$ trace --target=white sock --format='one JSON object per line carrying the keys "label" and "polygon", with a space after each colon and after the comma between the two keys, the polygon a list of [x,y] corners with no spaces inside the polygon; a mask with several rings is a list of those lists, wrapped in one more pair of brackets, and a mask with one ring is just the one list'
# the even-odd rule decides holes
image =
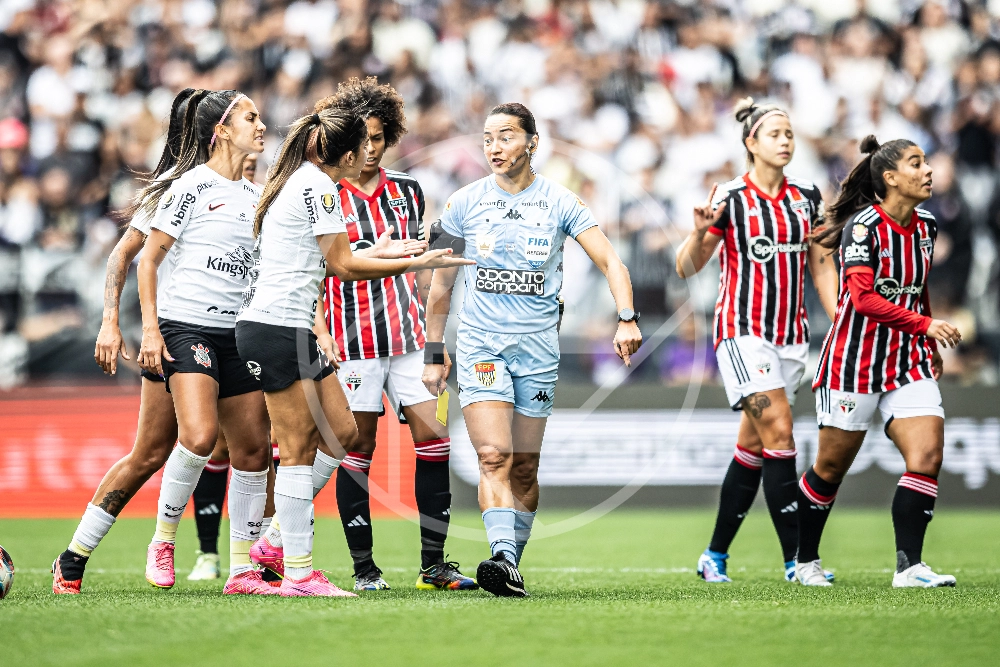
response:
{"label": "white sock", "polygon": [[341,462],[341,461],[324,453],[317,449],[312,471],[313,499],[324,488]]}
{"label": "white sock", "polygon": [[272,521],[272,517],[263,517],[261,524],[260,536],[264,536],[270,527]]}
{"label": "white sock", "polygon": [[270,524],[266,531],[262,533],[269,544],[275,547],[283,548],[283,543],[281,537],[280,523],[275,515],[272,519]]}
{"label": "white sock", "polygon": [[195,455],[179,442],[170,455],[164,469],[159,497],[156,529],[153,540],[174,543],[178,524],[209,457]]}
{"label": "white sock", "polygon": [[284,551],[285,575],[293,580],[303,579],[312,573],[312,545],[313,541],[312,520],[313,503],[312,466],[282,466],[278,468],[274,490],[276,519],[272,524],[280,522]]}
{"label": "white sock", "polygon": [[267,471],[253,472],[240,471],[234,468],[229,484],[228,501],[230,524],[230,576],[237,575],[252,569],[248,551],[253,543],[260,535],[264,509],[266,502]]}
{"label": "white sock", "polygon": [[116,519],[106,511],[89,502],[82,518],[68,548],[72,552],[88,558],[109,531]]}

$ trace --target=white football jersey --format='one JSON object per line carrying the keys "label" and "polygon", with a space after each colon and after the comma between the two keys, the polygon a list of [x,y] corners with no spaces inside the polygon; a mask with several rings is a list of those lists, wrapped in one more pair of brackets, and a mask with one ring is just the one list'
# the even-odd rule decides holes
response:
{"label": "white football jersey", "polygon": [[317,236],[347,232],[334,182],[315,165],[305,161],[290,177],[265,214],[261,231],[254,249],[255,262],[238,319],[289,327],[312,328],[318,302],[320,285],[326,274],[326,261],[317,241]]}
{"label": "white football jersey", "polygon": [[[157,276],[157,303],[159,304],[165,296],[163,290],[173,265],[173,254],[169,252],[158,267]],[[135,213],[129,225],[134,228],[148,238],[150,232],[154,214],[141,209]],[[169,175],[173,171],[170,168],[161,178]],[[142,250],[141,249],[137,259],[141,257]]]}
{"label": "white football jersey", "polygon": [[251,255],[253,219],[260,192],[259,188],[245,179],[230,181],[202,163],[174,181],[162,198],[151,226],[177,239],[168,254],[173,256],[172,269],[157,297],[158,317],[203,326],[234,329],[237,313],[252,263]]}

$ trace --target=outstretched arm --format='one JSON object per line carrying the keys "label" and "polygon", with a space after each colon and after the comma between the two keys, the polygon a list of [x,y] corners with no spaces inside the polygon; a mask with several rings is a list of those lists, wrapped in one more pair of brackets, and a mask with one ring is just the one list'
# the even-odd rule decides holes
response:
{"label": "outstretched arm", "polygon": [[[604,234],[598,227],[591,227],[575,237],[591,259],[606,277],[618,311],[633,308],[633,295],[629,272]],[[638,350],[642,342],[642,336],[636,321],[620,322],[613,343],[614,351],[630,367],[630,356]]]}
{"label": "outstretched arm", "polygon": [[95,360],[106,374],[115,375],[117,367],[117,359],[120,354],[125,360],[130,360],[119,326],[119,310],[121,294],[127,277],[128,268],[143,246],[146,236],[141,231],[130,225],[112,251],[107,262],[102,323],[95,346]]}
{"label": "outstretched arm", "polygon": [[437,250],[426,252],[416,258],[388,259],[376,259],[360,256],[353,253],[346,233],[323,234],[316,238],[327,261],[327,276],[336,276],[345,281],[357,281],[378,279],[424,269],[447,268],[476,263],[474,261],[452,256],[452,250]]}

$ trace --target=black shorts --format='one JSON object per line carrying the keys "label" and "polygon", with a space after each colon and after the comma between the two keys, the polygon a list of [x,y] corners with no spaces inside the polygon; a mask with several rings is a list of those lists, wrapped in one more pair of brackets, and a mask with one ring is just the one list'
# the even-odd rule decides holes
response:
{"label": "black shorts", "polygon": [[240,355],[249,369],[260,381],[260,386],[264,392],[276,392],[288,387],[298,380],[309,380],[320,381],[335,372],[333,367],[319,349],[316,337],[311,329],[279,326],[249,321],[239,321],[236,327],[236,340]]}
{"label": "black shorts", "polygon": [[154,373],[152,373],[144,369],[141,369],[140,374],[141,378],[144,378],[153,382],[157,382],[162,383],[165,381],[163,377]]}
{"label": "black shorts", "polygon": [[259,384],[243,362],[237,349],[234,329],[207,327],[170,320],[159,319],[159,327],[167,349],[176,361],[170,362],[164,360],[163,365],[167,391],[169,392],[170,377],[176,373],[199,373],[211,376],[219,383],[219,398],[226,398],[260,390]]}

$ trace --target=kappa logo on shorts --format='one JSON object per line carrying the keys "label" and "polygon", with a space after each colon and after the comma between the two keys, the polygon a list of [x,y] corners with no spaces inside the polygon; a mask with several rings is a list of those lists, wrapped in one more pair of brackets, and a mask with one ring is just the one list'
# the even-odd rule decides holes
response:
{"label": "kappa logo on shorts", "polygon": [[549,394],[545,391],[539,390],[536,395],[531,399],[534,401],[539,401],[544,403],[548,403],[552,400]]}
{"label": "kappa logo on shorts", "polygon": [[255,377],[259,380],[261,372],[261,367],[259,363],[254,361],[247,361],[246,364],[249,372]]}
{"label": "kappa logo on shorts", "polygon": [[353,392],[359,389],[362,383],[362,378],[360,374],[356,371],[351,371],[345,379],[345,383],[350,391]]}
{"label": "kappa logo on shorts", "polygon": [[191,349],[195,351],[193,356],[196,363],[206,368],[211,368],[211,359],[209,349],[204,347],[200,342],[197,346],[191,346]]}
{"label": "kappa logo on shorts", "polygon": [[759,362],[755,367],[758,373],[763,376],[768,376],[771,371],[771,364],[768,362]]}
{"label": "kappa logo on shorts", "polygon": [[488,387],[492,386],[496,380],[496,373],[495,364],[491,362],[482,362],[474,364],[475,372],[477,379],[483,386]]}
{"label": "kappa logo on shorts", "polygon": [[845,397],[838,400],[838,405],[842,413],[846,415],[850,414],[856,409],[857,403],[853,398],[849,397]]}

